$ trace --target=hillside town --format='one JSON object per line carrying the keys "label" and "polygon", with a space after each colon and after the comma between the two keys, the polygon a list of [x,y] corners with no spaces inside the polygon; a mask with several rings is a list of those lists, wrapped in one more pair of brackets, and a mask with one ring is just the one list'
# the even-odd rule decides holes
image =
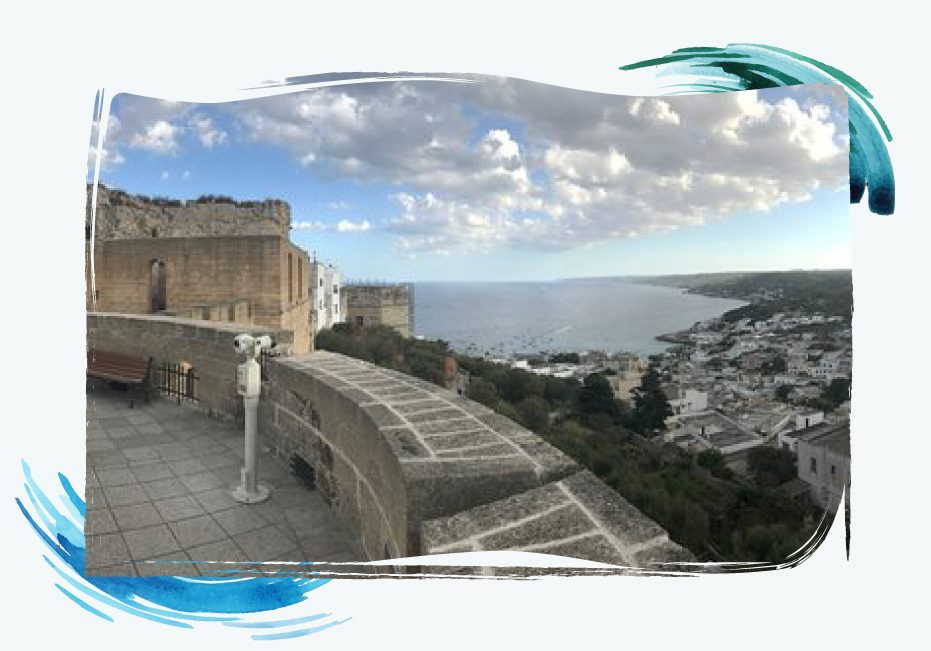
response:
{"label": "hillside town", "polygon": [[[637,391],[650,366],[657,372],[670,410],[660,439],[696,456],[710,449],[721,455],[726,466],[739,475],[748,475],[749,450],[760,447],[780,448],[792,453],[797,459],[798,476],[782,488],[792,496],[835,511],[849,474],[850,381],[852,364],[852,334],[849,317],[796,310],[790,313],[777,312],[764,319],[727,319],[728,315],[696,323],[686,331],[660,335],[658,339],[675,344],[662,354],[645,358],[634,353],[593,351],[583,353],[522,355],[492,361],[539,375],[578,380],[597,373],[606,377],[616,399],[632,405]],[[819,473],[817,458],[828,453],[837,458]],[[762,293],[752,297],[756,303],[778,300],[778,294]]]}

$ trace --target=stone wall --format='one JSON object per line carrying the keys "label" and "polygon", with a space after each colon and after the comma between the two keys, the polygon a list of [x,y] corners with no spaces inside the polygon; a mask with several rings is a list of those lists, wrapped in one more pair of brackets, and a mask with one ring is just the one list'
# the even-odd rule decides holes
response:
{"label": "stone wall", "polygon": [[350,285],[343,288],[346,295],[346,318],[350,323],[357,324],[361,318],[363,326],[386,325],[394,328],[406,337],[411,336],[411,304],[410,289],[407,285],[374,286]]}
{"label": "stone wall", "polygon": [[235,352],[233,341],[235,336],[242,333],[271,335],[281,349],[288,350],[292,345],[292,334],[287,331],[237,324],[217,323],[149,315],[131,315],[100,313],[87,314],[87,344],[89,350],[103,350],[153,357],[153,364],[188,362],[198,377],[195,394],[201,407],[210,414],[226,420],[242,420],[242,400],[236,392],[236,368],[243,358]]}
{"label": "stone wall", "polygon": [[[308,263],[307,254],[278,236],[256,236],[252,237],[188,237],[108,240],[94,242],[96,309],[102,312],[152,314],[152,263],[157,260],[163,262],[166,281],[166,312],[188,313],[195,306],[224,306],[245,301],[249,303],[249,320],[260,326],[291,330],[295,333],[294,344],[298,353],[311,350],[310,309],[307,288],[297,288],[300,264],[305,270]],[[89,290],[88,309],[94,309]],[[222,309],[218,308],[217,316],[222,316]],[[293,269],[288,273],[288,261]],[[307,282],[306,273],[301,281]]]}
{"label": "stone wall", "polygon": [[509,549],[547,552],[616,564],[645,564],[691,560],[691,554],[671,541],[662,529],[568,457],[522,427],[476,403],[427,382],[334,353],[319,351],[270,361],[259,412],[259,427],[265,440],[284,460],[298,455],[315,469],[317,487],[328,504],[357,536],[368,560],[442,552]]}
{"label": "stone wall", "polygon": [[[287,238],[290,230],[290,207],[285,201],[273,200],[239,202],[221,199],[188,200],[161,199],[136,196],[98,185],[97,204],[94,233],[97,240],[187,237],[212,237],[270,235]],[[87,185],[86,225],[90,228],[92,197],[92,185]]]}

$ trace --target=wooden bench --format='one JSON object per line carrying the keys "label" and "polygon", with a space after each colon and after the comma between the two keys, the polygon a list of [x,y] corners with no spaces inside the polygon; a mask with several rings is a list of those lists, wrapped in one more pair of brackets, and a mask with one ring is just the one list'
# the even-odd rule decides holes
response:
{"label": "wooden bench", "polygon": [[149,378],[152,359],[141,356],[100,350],[88,349],[87,354],[87,376],[126,385],[128,390],[130,409],[134,403],[134,390],[142,389],[144,396],[148,401],[148,393],[145,389]]}

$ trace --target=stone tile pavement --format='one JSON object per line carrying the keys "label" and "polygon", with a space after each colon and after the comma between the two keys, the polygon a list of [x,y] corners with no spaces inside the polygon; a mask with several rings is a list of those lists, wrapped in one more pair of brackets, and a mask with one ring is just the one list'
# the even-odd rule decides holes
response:
{"label": "stone tile pavement", "polygon": [[[259,477],[273,489],[270,500],[256,505],[243,505],[230,498],[230,489],[239,482],[243,453],[243,429],[212,419],[189,407],[161,397],[129,407],[124,393],[108,388],[87,389],[86,570],[88,575],[177,576],[214,575],[228,566],[197,562],[324,561],[347,562],[364,560],[358,546],[316,492],[303,486],[280,460],[260,451]],[[145,561],[173,561],[177,563],[153,563]]]}

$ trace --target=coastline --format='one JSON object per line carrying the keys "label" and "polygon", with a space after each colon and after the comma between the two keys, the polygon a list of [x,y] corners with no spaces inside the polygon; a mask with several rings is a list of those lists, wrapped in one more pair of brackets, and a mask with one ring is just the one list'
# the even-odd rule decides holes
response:
{"label": "coastline", "polygon": [[[743,300],[686,291],[680,287],[643,282],[639,278],[615,278],[603,279],[523,283],[434,283],[415,286],[417,323],[416,336],[429,340],[444,340],[456,352],[463,355],[488,358],[524,358],[562,353],[600,352],[610,354],[631,353],[645,357],[663,353],[669,346],[683,343],[680,332],[686,331],[695,323],[717,318],[747,303]],[[481,319],[474,319],[467,308],[471,305],[485,306]]]}

